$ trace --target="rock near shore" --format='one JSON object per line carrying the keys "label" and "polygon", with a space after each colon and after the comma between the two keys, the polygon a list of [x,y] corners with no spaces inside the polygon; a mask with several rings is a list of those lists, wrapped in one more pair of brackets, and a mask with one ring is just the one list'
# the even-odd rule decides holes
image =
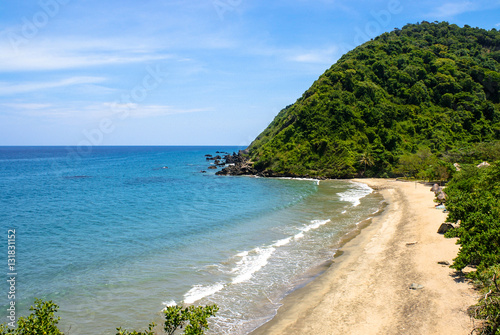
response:
{"label": "rock near shore", "polygon": [[253,167],[253,162],[251,162],[245,152],[240,150],[238,153],[229,154],[224,157],[226,167],[216,173],[216,175],[255,175],[259,172]]}
{"label": "rock near shore", "polygon": [[299,175],[287,173],[279,173],[269,169],[261,170],[254,167],[254,163],[250,160],[246,151],[241,150],[237,153],[233,153],[232,155],[228,155],[224,157],[226,167],[216,173],[216,175],[230,175],[234,176],[247,175],[262,177],[284,177],[299,178],[297,177],[306,178],[313,178],[308,175]]}

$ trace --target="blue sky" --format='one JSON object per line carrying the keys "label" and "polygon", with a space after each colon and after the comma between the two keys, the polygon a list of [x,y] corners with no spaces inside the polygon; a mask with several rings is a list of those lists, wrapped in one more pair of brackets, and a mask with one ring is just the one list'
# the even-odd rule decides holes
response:
{"label": "blue sky", "polygon": [[500,0],[461,1],[351,0],[280,0],[272,1],[250,0],[211,0],[117,1],[73,0],[9,1],[0,1],[0,145],[247,145],[262,131],[282,108],[295,102],[312,83],[344,53],[370,38],[408,23],[436,20],[488,29],[500,29]]}

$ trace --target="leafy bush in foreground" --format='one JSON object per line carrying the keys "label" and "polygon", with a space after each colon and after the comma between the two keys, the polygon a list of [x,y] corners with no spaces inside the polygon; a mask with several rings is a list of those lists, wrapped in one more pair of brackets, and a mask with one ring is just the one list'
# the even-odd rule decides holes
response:
{"label": "leafy bush in foreground", "polygon": [[[184,308],[180,306],[169,306],[164,311],[165,318],[164,329],[167,335],[173,335],[178,330],[184,328],[184,335],[202,335],[207,328],[208,330],[208,318],[215,315],[219,309],[217,305],[208,305],[206,306],[191,306]],[[152,330],[155,325],[151,323],[147,331],[141,332],[133,331],[131,332],[118,328],[118,333],[115,335],[152,335],[156,334]]]}
{"label": "leafy bush in foreground", "polygon": [[20,317],[17,322],[17,328],[10,328],[5,324],[0,324],[0,334],[3,335],[7,334],[26,335],[44,334],[53,335],[64,335],[57,327],[60,318],[55,316],[58,306],[51,301],[43,301],[39,299],[35,299],[35,306],[30,306],[30,311],[34,311],[27,317]]}
{"label": "leafy bush in foreground", "polygon": [[[10,327],[6,324],[0,324],[0,335],[5,335],[9,334],[18,335],[65,335],[57,327],[60,318],[54,316],[59,307],[51,301],[43,301],[39,299],[35,299],[35,306],[30,307],[31,314],[27,317],[20,317],[17,322],[17,328]],[[169,335],[173,335],[176,331],[184,328],[183,334],[188,335],[202,335],[208,328],[208,318],[215,315],[219,309],[217,305],[208,305],[206,306],[191,306],[184,308],[180,306],[171,306],[166,308],[164,312],[165,317],[164,330]],[[117,335],[156,335],[153,331],[155,324],[151,323],[146,331],[141,332],[135,331],[128,331],[121,328],[117,328]]]}

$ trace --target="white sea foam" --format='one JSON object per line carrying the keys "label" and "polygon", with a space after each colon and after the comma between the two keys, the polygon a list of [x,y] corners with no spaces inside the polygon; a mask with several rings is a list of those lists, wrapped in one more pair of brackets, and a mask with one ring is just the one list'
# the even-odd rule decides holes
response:
{"label": "white sea foam", "polygon": [[168,301],[162,302],[162,306],[163,305],[167,307],[171,306],[175,306],[176,304],[177,303],[173,300]]}
{"label": "white sea foam", "polygon": [[250,280],[255,272],[259,271],[263,267],[268,263],[268,260],[271,256],[275,249],[273,246],[260,248],[260,247],[254,249],[249,252],[244,253],[240,253],[237,255],[242,255],[240,260],[236,264],[235,268],[230,271],[236,275],[231,282],[234,284],[238,284]]}
{"label": "white sea foam", "polygon": [[331,221],[332,220],[329,219],[325,220],[312,220],[310,225],[306,226],[303,231],[305,232],[316,229],[325,224]]}
{"label": "white sea foam", "polygon": [[166,307],[176,306],[177,304],[174,300],[171,300],[169,301],[162,302],[162,305],[166,306],[161,310],[164,311],[168,308]]}
{"label": "white sea foam", "polygon": [[247,256],[249,252],[248,251],[244,251],[242,252],[241,252],[237,254],[236,253],[236,257],[242,257]]}
{"label": "white sea foam", "polygon": [[290,243],[292,239],[292,237],[290,237],[276,241],[273,245],[275,247],[280,247],[286,245]]}
{"label": "white sea foam", "polygon": [[359,205],[360,203],[360,199],[372,193],[373,191],[374,190],[367,185],[362,183],[355,182],[351,182],[354,184],[354,188],[348,190],[344,192],[338,194],[339,196],[341,201],[344,201],[351,202],[354,207]]}
{"label": "white sea foam", "polygon": [[296,180],[309,181],[313,181],[318,185],[320,184],[320,180],[319,179],[311,178],[303,178],[287,177],[279,177],[276,179],[292,180]]}
{"label": "white sea foam", "polygon": [[326,220],[312,220],[310,224],[305,226],[304,227],[300,229],[300,233],[296,234],[294,237],[295,240],[298,240],[304,237],[304,233],[311,231],[309,230],[313,230],[317,229],[332,220],[328,219]]}
{"label": "white sea foam", "polygon": [[215,283],[217,284],[207,286],[199,285],[194,285],[184,296],[184,303],[189,304],[191,304],[208,296],[212,295],[217,292],[223,289],[225,284],[221,283]]}
{"label": "white sea foam", "polygon": [[298,240],[304,237],[304,232],[299,232],[301,233],[296,234],[294,237],[295,240]]}

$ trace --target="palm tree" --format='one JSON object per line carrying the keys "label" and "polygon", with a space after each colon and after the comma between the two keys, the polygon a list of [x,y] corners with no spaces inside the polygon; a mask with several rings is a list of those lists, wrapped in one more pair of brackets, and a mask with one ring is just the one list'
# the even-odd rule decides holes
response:
{"label": "palm tree", "polygon": [[366,172],[366,168],[368,164],[368,166],[372,166],[374,165],[374,161],[373,157],[370,152],[366,151],[365,152],[361,154],[359,162],[364,165],[364,169],[363,176]]}

